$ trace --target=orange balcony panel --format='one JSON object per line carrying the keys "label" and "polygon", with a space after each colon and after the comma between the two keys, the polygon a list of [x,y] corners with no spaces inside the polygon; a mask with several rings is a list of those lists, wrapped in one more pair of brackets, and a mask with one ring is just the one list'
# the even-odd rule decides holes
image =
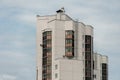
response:
{"label": "orange balcony panel", "polygon": [[47,55],[49,58],[52,54],[51,53],[47,53]]}
{"label": "orange balcony panel", "polygon": [[52,60],[49,56],[47,59],[47,61],[51,63],[51,59]]}
{"label": "orange balcony panel", "polygon": [[71,57],[73,56],[72,53],[73,52],[68,52],[67,51],[66,56]]}
{"label": "orange balcony panel", "polygon": [[52,80],[48,78],[47,78],[47,80]]}
{"label": "orange balcony panel", "polygon": [[46,63],[49,65],[51,65],[52,62],[50,61]]}
{"label": "orange balcony panel", "polygon": [[51,36],[47,36],[47,39],[51,39],[52,37]]}
{"label": "orange balcony panel", "polygon": [[66,44],[66,46],[72,46],[72,44]]}
{"label": "orange balcony panel", "polygon": [[51,70],[47,70],[47,74],[51,73]]}
{"label": "orange balcony panel", "polygon": [[72,38],[72,35],[67,35],[66,38]]}
{"label": "orange balcony panel", "polygon": [[51,47],[51,44],[47,44],[47,47]]}

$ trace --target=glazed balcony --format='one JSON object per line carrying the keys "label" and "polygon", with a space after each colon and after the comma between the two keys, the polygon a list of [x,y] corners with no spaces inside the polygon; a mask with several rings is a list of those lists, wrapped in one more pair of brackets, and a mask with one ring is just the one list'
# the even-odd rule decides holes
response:
{"label": "glazed balcony", "polygon": [[68,57],[73,57],[73,56],[72,52],[66,52],[65,56],[66,55]]}
{"label": "glazed balcony", "polygon": [[52,36],[48,35],[47,38],[48,39],[52,39]]}
{"label": "glazed balcony", "polygon": [[45,79],[48,80],[52,80],[49,78]]}
{"label": "glazed balcony", "polygon": [[91,51],[91,48],[85,48],[85,51]]}
{"label": "glazed balcony", "polygon": [[66,38],[73,38],[73,35],[66,35]]}
{"label": "glazed balcony", "polygon": [[47,44],[47,48],[51,48],[53,46],[51,44]]}
{"label": "glazed balcony", "polygon": [[72,46],[72,42],[71,44],[67,44],[64,46],[68,47]]}
{"label": "glazed balcony", "polygon": [[51,74],[52,71],[50,70],[48,70],[46,71],[48,75]]}
{"label": "glazed balcony", "polygon": [[91,44],[91,40],[88,40],[84,43],[87,44]]}
{"label": "glazed balcony", "polygon": [[49,52],[47,53],[47,57],[51,57],[52,54]]}

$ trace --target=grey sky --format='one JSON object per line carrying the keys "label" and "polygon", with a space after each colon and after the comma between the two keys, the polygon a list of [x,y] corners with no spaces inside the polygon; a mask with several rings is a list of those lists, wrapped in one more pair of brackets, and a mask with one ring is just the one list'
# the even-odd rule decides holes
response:
{"label": "grey sky", "polygon": [[120,80],[119,76],[120,72],[120,57],[120,46],[119,48],[120,42],[120,13],[120,0],[0,0],[0,80],[35,80],[36,74],[35,69],[36,71],[36,16],[37,14],[42,15],[48,15],[55,14],[55,11],[64,6],[67,14],[73,18],[73,19],[77,19],[81,22],[91,25],[94,27],[94,51],[99,53],[105,55],[109,56],[109,80]]}

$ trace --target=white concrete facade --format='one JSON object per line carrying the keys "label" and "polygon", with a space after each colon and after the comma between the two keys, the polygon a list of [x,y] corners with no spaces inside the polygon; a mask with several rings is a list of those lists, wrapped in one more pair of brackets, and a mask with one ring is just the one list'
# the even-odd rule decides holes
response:
{"label": "white concrete facade", "polygon": [[[56,15],[52,15],[42,16],[37,15],[37,37],[36,41],[37,47],[37,63],[36,70],[37,68],[36,79],[39,80],[85,80],[85,35],[88,35],[92,37],[93,39],[93,27],[89,25],[86,25],[80,22],[76,21],[75,21],[67,15],[63,12],[57,12],[57,14]],[[43,47],[40,45],[43,45],[43,32],[45,32],[46,31],[51,31],[52,33],[52,52],[51,73],[51,79],[44,79],[42,78],[43,72],[42,74],[43,69],[42,67],[43,61]],[[70,30],[74,31],[74,56],[71,58],[67,58],[65,55],[66,50],[65,47],[65,32],[66,30]],[[107,58],[103,56],[104,57],[98,57],[101,55],[93,55],[93,47],[91,47],[91,65],[93,64],[93,60],[95,61],[97,65],[96,66],[96,70],[92,70],[93,66],[91,66],[91,75],[95,74],[100,78],[99,75],[101,75],[101,73],[100,71],[101,69],[100,64],[103,63],[107,63]],[[91,46],[93,46],[93,43],[91,43]],[[100,80],[102,79],[94,79],[96,80]],[[100,70],[98,70],[99,68],[100,68]],[[93,77],[90,78],[93,79]]]}
{"label": "white concrete facade", "polygon": [[[95,77],[94,80],[105,80],[103,79],[102,78],[102,64],[107,64],[107,70],[108,68],[108,57],[107,56],[96,53],[93,54],[94,58],[94,73]],[[107,73],[107,79],[108,77],[108,71]]]}

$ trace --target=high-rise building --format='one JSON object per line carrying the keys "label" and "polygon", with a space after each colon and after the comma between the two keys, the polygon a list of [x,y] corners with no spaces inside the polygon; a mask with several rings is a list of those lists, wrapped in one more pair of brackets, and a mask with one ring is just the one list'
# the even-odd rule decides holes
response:
{"label": "high-rise building", "polygon": [[56,14],[54,15],[49,15],[43,16],[37,15],[37,57],[36,76],[36,80],[108,80],[108,70],[107,63],[108,65],[107,57],[96,53],[93,53],[93,27],[89,25],[85,25],[84,23],[80,22],[74,20],[66,14],[64,8],[59,9],[61,10],[56,11]]}

